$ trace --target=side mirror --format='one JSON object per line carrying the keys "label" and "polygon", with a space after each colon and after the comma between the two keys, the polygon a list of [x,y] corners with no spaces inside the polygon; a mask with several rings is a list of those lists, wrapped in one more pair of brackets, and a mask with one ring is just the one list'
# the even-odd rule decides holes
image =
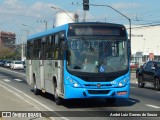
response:
{"label": "side mirror", "polygon": [[65,39],[66,37],[65,38],[65,34],[66,33],[62,32],[59,34],[61,46],[62,47],[62,51],[65,52],[67,49],[67,43]]}

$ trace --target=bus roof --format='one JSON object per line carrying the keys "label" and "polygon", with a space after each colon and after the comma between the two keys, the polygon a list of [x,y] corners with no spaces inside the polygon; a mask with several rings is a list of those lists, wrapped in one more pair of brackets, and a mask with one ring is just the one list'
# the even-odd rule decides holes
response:
{"label": "bus roof", "polygon": [[66,24],[61,26],[53,28],[52,28],[48,30],[43,31],[29,36],[28,39],[29,40],[36,38],[42,37],[46,35],[47,35],[57,32],[64,30],[66,30],[66,29],[68,26],[68,24]]}
{"label": "bus roof", "polygon": [[96,25],[101,25],[105,26],[103,25],[113,26],[122,27],[126,27],[124,25],[120,24],[111,23],[97,22],[81,22],[77,23],[71,23],[65,24],[61,26],[55,27],[48,30],[43,31],[29,36],[28,39],[28,40],[32,40],[32,39],[41,37],[54,33],[68,29],[68,26],[71,25],[88,25],[93,24],[91,25],[96,24],[94,25],[98,24]]}
{"label": "bus roof", "polygon": [[97,25],[95,24],[99,25],[103,25],[112,26],[124,27],[124,25],[120,24],[113,23],[99,22],[81,22],[77,23],[70,23],[68,24],[73,24],[77,25],[75,24],[80,25],[91,25],[89,24],[93,25]]}

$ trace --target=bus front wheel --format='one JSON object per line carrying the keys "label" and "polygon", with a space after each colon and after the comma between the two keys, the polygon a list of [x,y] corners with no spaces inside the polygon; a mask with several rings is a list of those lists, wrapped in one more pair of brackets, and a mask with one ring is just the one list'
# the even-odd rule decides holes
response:
{"label": "bus front wheel", "polygon": [[61,105],[62,103],[62,97],[61,99],[58,95],[58,90],[57,83],[55,81],[54,88],[54,98],[55,102],[57,105]]}

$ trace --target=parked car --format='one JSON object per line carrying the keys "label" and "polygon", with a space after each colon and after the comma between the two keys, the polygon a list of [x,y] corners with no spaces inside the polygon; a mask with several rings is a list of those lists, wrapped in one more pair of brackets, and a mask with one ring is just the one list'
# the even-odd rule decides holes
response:
{"label": "parked car", "polygon": [[3,62],[3,60],[0,60],[0,66],[2,66]]}
{"label": "parked car", "polygon": [[131,62],[130,64],[130,68],[133,69],[137,69],[139,67],[139,63],[137,62]]}
{"label": "parked car", "polygon": [[146,83],[151,84],[153,85],[155,90],[160,90],[160,61],[149,61],[147,62],[139,69],[137,75],[138,73],[138,87],[142,88],[144,87]]}
{"label": "parked car", "polygon": [[6,67],[10,67],[11,61],[5,61],[4,66]]}
{"label": "parked car", "polygon": [[4,64],[6,60],[0,60],[0,66],[4,67]]}
{"label": "parked car", "polygon": [[23,65],[22,61],[12,61],[10,65],[10,68],[13,69],[24,69],[24,65]]}
{"label": "parked car", "polygon": [[26,67],[26,63],[27,62],[23,61],[22,62],[24,66],[25,69]]}
{"label": "parked car", "polygon": [[141,65],[140,66],[140,67],[136,69],[136,78],[138,78],[138,73],[140,69],[144,67],[147,62],[146,62]]}

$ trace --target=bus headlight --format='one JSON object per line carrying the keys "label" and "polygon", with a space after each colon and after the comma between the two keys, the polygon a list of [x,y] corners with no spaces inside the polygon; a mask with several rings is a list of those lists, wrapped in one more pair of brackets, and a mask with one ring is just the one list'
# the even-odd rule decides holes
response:
{"label": "bus headlight", "polygon": [[127,83],[129,79],[130,78],[125,78],[119,82],[118,85],[120,87],[125,86]]}
{"label": "bus headlight", "polygon": [[67,77],[67,79],[71,86],[76,88],[80,88],[81,86],[77,81],[70,77]]}
{"label": "bus headlight", "polygon": [[78,84],[76,83],[73,84],[74,87],[78,87]]}
{"label": "bus headlight", "polygon": [[121,87],[122,86],[123,86],[122,82],[121,81],[118,85]]}

